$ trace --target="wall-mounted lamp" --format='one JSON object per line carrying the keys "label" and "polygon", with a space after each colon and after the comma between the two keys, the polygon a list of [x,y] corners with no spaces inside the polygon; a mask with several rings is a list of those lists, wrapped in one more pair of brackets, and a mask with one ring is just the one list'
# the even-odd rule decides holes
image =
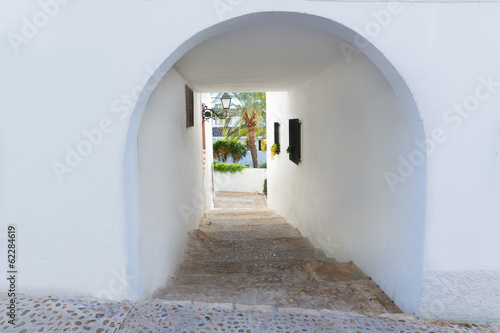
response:
{"label": "wall-mounted lamp", "polygon": [[231,101],[231,97],[228,93],[224,93],[220,98],[222,106],[223,109],[218,111],[211,109],[209,109],[203,102],[202,105],[202,113],[203,121],[213,118],[226,119],[227,117],[227,111],[230,107]]}

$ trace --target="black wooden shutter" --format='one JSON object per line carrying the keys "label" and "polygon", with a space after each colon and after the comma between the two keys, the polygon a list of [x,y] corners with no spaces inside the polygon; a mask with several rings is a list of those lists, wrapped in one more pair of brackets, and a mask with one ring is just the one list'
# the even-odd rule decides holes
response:
{"label": "black wooden shutter", "polygon": [[192,89],[187,85],[185,86],[186,104],[186,127],[190,127],[194,126],[194,93]]}
{"label": "black wooden shutter", "polygon": [[300,124],[299,119],[289,119],[289,145],[291,146],[292,152],[289,156],[290,160],[298,165],[301,159],[301,145],[300,143],[301,139],[301,135],[300,131],[301,127]]}
{"label": "black wooden shutter", "polygon": [[274,125],[274,143],[278,146],[279,146],[280,140],[280,124],[277,122],[275,122]]}

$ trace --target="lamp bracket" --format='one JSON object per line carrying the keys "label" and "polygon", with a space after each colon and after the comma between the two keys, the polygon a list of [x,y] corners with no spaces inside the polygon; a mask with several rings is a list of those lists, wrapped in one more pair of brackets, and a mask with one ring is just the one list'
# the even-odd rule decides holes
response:
{"label": "lamp bracket", "polygon": [[206,104],[202,103],[202,112],[203,122],[212,118],[226,119],[228,114],[226,109],[218,110],[211,109],[206,106]]}

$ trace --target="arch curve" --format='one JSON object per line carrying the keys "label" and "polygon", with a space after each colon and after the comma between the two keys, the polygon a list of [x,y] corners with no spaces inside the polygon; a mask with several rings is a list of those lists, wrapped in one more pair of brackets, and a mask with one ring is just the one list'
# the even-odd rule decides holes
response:
{"label": "arch curve", "polygon": [[[415,127],[415,139],[425,143],[425,134],[416,103],[410,90],[401,75],[384,54],[369,41],[350,28],[328,18],[303,13],[278,11],[280,12],[261,12],[244,15],[226,20],[208,27],[185,41],[172,53],[166,56],[162,64],[156,69],[143,90],[133,112],[128,130],[125,149],[124,178],[127,233],[127,239],[129,251],[130,297],[134,299],[146,296],[141,289],[138,250],[138,241],[140,214],[140,206],[138,168],[138,156],[137,139],[143,114],[149,99],[160,78],[164,76],[182,56],[199,44],[222,33],[261,21],[276,20],[282,20],[290,22],[298,22],[309,27],[328,32],[341,38],[351,45],[359,44],[361,40],[364,46],[360,51],[377,67],[387,80],[401,103],[407,118]],[[424,183],[423,187],[419,189],[423,201],[418,205],[425,204],[425,171],[422,171],[418,179]],[[416,311],[420,300],[412,300],[406,309]],[[419,217],[421,225],[418,227],[423,233],[425,212]],[[423,252],[423,246],[418,250]]]}

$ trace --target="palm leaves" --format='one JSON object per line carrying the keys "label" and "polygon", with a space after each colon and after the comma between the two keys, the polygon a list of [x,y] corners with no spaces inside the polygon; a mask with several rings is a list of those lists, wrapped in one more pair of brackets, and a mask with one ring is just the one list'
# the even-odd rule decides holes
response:
{"label": "palm leaves", "polygon": [[232,157],[234,163],[239,162],[247,153],[247,148],[236,140],[235,139],[231,140],[226,139],[224,140],[218,140],[213,143],[213,153],[214,159],[225,163],[229,157]]}

